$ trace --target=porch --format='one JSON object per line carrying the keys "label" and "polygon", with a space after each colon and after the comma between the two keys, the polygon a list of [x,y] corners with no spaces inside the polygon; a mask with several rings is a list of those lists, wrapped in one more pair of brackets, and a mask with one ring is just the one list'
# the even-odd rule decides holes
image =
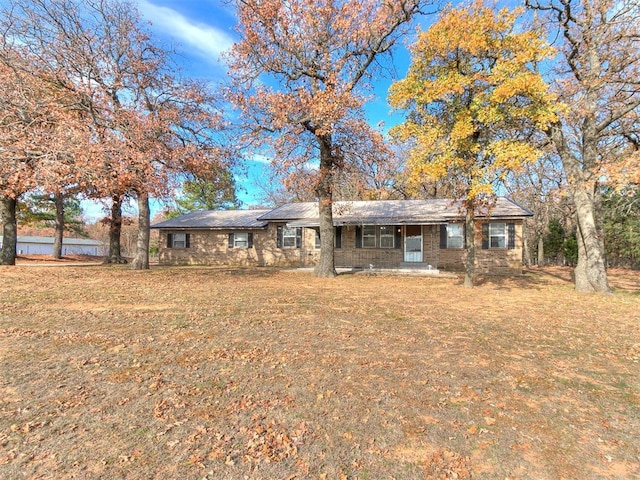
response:
{"label": "porch", "polygon": [[[388,226],[368,226],[346,225],[341,228],[341,240],[336,242],[336,247],[334,251],[335,265],[339,267],[365,270],[382,269],[393,269],[431,271],[437,271],[439,262],[439,225],[401,225],[393,226],[393,236],[387,233]],[[388,235],[386,240],[394,239],[385,243],[384,234]]]}

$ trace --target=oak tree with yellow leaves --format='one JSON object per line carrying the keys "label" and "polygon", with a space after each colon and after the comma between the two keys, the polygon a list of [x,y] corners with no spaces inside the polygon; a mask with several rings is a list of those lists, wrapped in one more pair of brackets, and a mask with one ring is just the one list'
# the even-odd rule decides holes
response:
{"label": "oak tree with yellow leaves", "polygon": [[537,132],[555,119],[555,100],[547,85],[536,70],[538,64],[553,53],[536,31],[516,31],[515,24],[519,11],[504,9],[497,12],[479,1],[464,8],[446,10],[433,26],[420,34],[416,43],[411,46],[412,62],[406,77],[391,86],[389,99],[391,106],[408,111],[406,121],[393,129],[392,133],[398,140],[410,142],[412,146],[409,161],[411,179],[415,184],[447,178],[454,185],[457,196],[463,200],[467,248],[465,286],[472,286],[475,275],[475,216],[480,211],[490,209],[494,196],[494,185],[509,173],[540,156],[531,139]]}

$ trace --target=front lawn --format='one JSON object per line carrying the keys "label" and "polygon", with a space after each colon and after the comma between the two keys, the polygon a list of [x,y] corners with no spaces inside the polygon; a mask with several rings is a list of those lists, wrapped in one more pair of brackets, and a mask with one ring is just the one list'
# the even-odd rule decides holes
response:
{"label": "front lawn", "polygon": [[585,295],[574,292],[565,269],[535,270],[520,278],[485,277],[475,289],[463,289],[460,280],[421,277],[346,275],[331,280],[314,278],[311,273],[273,269],[159,268],[140,273],[120,267],[83,266],[46,267],[0,267],[0,478],[257,479],[468,479],[619,479],[640,477],[640,275],[636,272],[611,272],[616,295]]}

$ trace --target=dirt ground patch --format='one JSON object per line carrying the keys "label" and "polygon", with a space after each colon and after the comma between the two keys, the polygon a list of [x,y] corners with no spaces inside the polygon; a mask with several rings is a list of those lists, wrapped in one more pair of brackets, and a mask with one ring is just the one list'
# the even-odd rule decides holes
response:
{"label": "dirt ground patch", "polygon": [[464,289],[458,279],[347,274],[334,279],[316,279],[311,273],[273,269],[159,268],[137,273],[124,267],[87,266],[58,268],[17,266],[0,268],[0,478],[341,479],[623,479],[640,477],[640,280],[638,272],[611,271],[615,295],[583,295],[572,291],[569,269],[535,269],[520,277],[485,277],[475,289]]}

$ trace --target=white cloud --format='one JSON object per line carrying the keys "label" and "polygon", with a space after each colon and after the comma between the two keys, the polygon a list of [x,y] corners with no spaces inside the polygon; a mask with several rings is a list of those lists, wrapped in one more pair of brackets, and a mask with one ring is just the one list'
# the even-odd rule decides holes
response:
{"label": "white cloud", "polygon": [[186,47],[191,47],[201,56],[206,58],[217,64],[221,53],[229,49],[234,42],[231,36],[224,31],[205,24],[192,21],[171,8],[158,6],[146,0],[139,0],[139,7],[144,17],[151,21],[155,28],[176,39]]}
{"label": "white cloud", "polygon": [[252,161],[263,164],[267,165],[271,165],[272,158],[268,157],[265,155],[259,154],[255,154],[251,159]]}

